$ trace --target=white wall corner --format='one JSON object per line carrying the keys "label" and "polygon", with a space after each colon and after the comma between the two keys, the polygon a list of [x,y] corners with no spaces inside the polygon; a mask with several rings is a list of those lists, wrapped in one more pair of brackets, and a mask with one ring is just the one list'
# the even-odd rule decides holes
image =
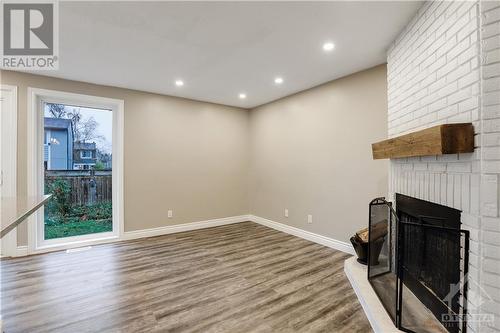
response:
{"label": "white wall corner", "polygon": [[483,174],[481,177],[481,211],[483,216],[494,217],[498,217],[498,176],[489,174],[487,175]]}

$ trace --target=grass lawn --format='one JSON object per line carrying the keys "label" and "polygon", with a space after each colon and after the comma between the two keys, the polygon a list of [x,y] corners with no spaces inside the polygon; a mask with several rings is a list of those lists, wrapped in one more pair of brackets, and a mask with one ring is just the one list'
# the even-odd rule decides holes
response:
{"label": "grass lawn", "polygon": [[107,232],[112,231],[112,219],[106,219],[104,220],[91,220],[81,221],[79,220],[71,222],[53,224],[51,225],[45,225],[45,239],[50,239],[82,235],[96,233]]}
{"label": "grass lawn", "polygon": [[54,206],[49,204],[45,212],[45,239],[50,239],[75,236],[112,231],[112,203],[98,203],[90,205],[76,205],[68,207],[68,212],[64,215],[58,213]]}

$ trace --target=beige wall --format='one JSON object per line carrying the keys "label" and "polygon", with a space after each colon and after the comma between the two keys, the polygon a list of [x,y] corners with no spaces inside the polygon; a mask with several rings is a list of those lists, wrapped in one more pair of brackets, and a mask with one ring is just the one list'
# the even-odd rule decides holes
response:
{"label": "beige wall", "polygon": [[[20,195],[26,194],[27,114],[27,87],[33,87],[121,99],[125,100],[124,157],[124,191],[125,231],[158,227],[167,225],[239,215],[248,213],[248,111],[241,109],[134,91],[7,71],[1,71],[1,83],[18,86],[18,191]],[[26,225],[21,225],[18,233],[19,245],[26,244]],[[167,220],[167,209],[173,209],[174,217]]]}
{"label": "beige wall", "polygon": [[[387,194],[388,161],[372,161],[370,144],[386,137],[387,129],[387,105],[386,66],[382,65],[317,87],[252,110],[250,117],[251,157],[250,197],[251,201],[250,209],[254,215],[277,221],[339,240],[347,241],[353,232],[367,225],[368,204],[371,199]],[[313,214],[313,224],[307,224],[307,214]],[[284,217],[284,208],[289,208],[289,218]]]}
{"label": "beige wall", "polygon": [[[387,193],[388,161],[372,161],[370,144],[384,138],[387,132],[386,66],[382,65],[326,84],[249,111],[241,109],[147,93],[8,71],[1,71],[1,83],[18,86],[18,193],[26,194],[27,114],[27,86],[121,99],[125,100],[124,157],[125,230],[129,231],[250,213],[344,241],[357,229],[366,226],[369,200]],[[26,227],[21,225],[19,232],[19,244],[26,244]],[[167,218],[167,209],[174,209],[173,219]],[[313,215],[313,224],[306,223],[308,213]],[[284,207],[290,210],[289,219],[283,216]]]}

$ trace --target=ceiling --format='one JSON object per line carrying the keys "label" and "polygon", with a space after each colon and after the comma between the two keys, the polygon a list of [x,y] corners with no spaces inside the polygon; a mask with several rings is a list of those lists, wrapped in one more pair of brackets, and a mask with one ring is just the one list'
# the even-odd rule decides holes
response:
{"label": "ceiling", "polygon": [[[388,2],[60,2],[60,69],[56,72],[36,73],[51,76],[170,95],[246,108],[254,107],[320,84],[385,62],[387,48],[420,7],[421,2]],[[336,47],[330,52],[325,52],[322,45],[327,41],[333,42]],[[280,86],[273,83],[276,76],[282,77],[284,81]],[[175,86],[175,80],[184,80],[184,87]],[[239,93],[246,93],[247,99],[239,99]]]}

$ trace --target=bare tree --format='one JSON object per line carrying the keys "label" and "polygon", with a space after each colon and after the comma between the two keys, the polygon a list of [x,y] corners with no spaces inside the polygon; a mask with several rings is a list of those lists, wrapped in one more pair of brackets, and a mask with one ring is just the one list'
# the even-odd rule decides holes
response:
{"label": "bare tree", "polygon": [[68,118],[71,119],[73,127],[75,141],[85,142],[88,141],[95,141],[102,140],[105,138],[101,135],[96,134],[96,130],[99,125],[93,116],[85,120],[82,119],[80,108],[73,108],[72,111],[67,113]]}
{"label": "bare tree", "polygon": [[77,137],[78,135],[78,131],[77,129],[82,118],[82,116],[79,108],[74,108],[69,112],[67,113],[67,117],[71,120],[73,128],[74,133],[74,137],[76,141],[79,141]]}
{"label": "bare tree", "polygon": [[71,110],[67,110],[66,106],[62,104],[48,104],[48,110],[51,116],[55,118],[59,118],[70,119],[72,123],[74,133],[74,137],[75,141],[85,142],[90,141],[96,142],[97,141],[105,140],[104,136],[96,134],[96,131],[99,125],[94,117],[90,117],[84,120],[83,119],[80,108],[74,106]]}
{"label": "bare tree", "polygon": [[96,130],[99,125],[97,121],[93,118],[95,117],[91,117],[86,120],[87,121],[82,121],[78,122],[75,132],[77,132],[77,139],[82,142],[91,141],[95,141],[104,139],[105,138],[101,135],[96,134]]}
{"label": "bare tree", "polygon": [[55,118],[63,118],[65,117],[67,113],[65,109],[65,106],[61,104],[48,104],[50,114]]}

